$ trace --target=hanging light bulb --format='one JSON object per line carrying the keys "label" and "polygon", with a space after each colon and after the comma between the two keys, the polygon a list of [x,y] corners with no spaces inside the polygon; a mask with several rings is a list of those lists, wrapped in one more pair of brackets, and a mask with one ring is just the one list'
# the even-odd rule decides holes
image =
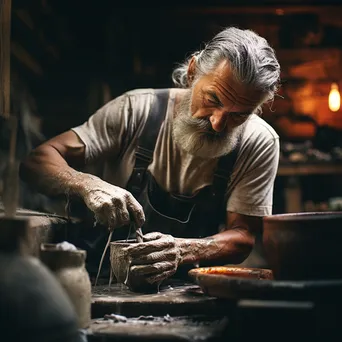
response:
{"label": "hanging light bulb", "polygon": [[340,108],[340,102],[341,102],[339,90],[338,85],[337,83],[332,83],[329,95],[329,100],[328,98],[329,104],[329,109],[334,112],[338,111]]}

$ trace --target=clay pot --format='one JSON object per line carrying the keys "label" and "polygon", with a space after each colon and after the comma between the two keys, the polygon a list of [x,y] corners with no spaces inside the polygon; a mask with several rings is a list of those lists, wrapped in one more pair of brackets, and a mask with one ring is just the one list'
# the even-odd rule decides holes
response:
{"label": "clay pot", "polygon": [[57,244],[41,244],[40,258],[45,265],[52,271],[58,281],[62,286],[72,303],[77,314],[78,320],[78,327],[83,329],[89,327],[91,320],[91,284],[88,273],[85,267],[86,251],[82,250],[65,250],[57,249]]}
{"label": "clay pot", "polygon": [[146,281],[144,277],[135,276],[128,272],[131,265],[131,260],[129,256],[126,251],[127,247],[138,242],[132,239],[130,240],[123,240],[111,242],[110,247],[110,259],[111,269],[117,283],[125,284],[130,290],[134,292],[145,293],[149,293],[158,292],[158,284],[151,284]]}
{"label": "clay pot", "polygon": [[28,341],[43,342],[47,341],[56,342],[73,342],[78,340],[78,331],[76,315],[72,305],[62,288],[48,268],[37,258],[29,255],[28,236],[28,220],[20,218],[12,218],[0,217],[0,308],[0,322],[1,340],[21,342]]}
{"label": "clay pot", "polygon": [[250,279],[269,279],[269,280],[273,279],[273,274],[270,269],[252,268],[233,266],[214,266],[212,267],[207,267],[197,268],[191,269],[188,273],[191,277],[195,279],[199,276],[203,274],[210,275],[216,275],[224,277],[234,277]]}
{"label": "clay pot", "polygon": [[342,279],[342,261],[341,254],[342,232],[342,212],[307,212],[303,213],[279,214],[266,217],[263,220],[263,244],[267,261],[274,274],[274,278],[278,280],[308,280],[331,279]]}
{"label": "clay pot", "polygon": [[239,297],[240,285],[245,280],[250,280],[249,287],[253,286],[252,284],[258,281],[273,280],[273,274],[270,269],[252,268],[233,266],[211,266],[213,267],[192,268],[188,273],[191,278],[199,285],[204,294],[212,297],[232,299],[241,298]]}

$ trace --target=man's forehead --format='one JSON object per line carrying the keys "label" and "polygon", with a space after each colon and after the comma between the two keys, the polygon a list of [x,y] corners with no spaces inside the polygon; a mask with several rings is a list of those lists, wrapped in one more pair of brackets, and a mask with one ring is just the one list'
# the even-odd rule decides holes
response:
{"label": "man's forehead", "polygon": [[253,85],[244,83],[238,80],[228,61],[224,60],[225,61],[220,62],[216,68],[211,72],[206,76],[208,76],[205,80],[205,85],[208,89],[212,87],[213,91],[216,87],[218,92],[224,95],[226,93],[237,96],[251,104],[259,104],[265,96],[266,94],[258,89]]}

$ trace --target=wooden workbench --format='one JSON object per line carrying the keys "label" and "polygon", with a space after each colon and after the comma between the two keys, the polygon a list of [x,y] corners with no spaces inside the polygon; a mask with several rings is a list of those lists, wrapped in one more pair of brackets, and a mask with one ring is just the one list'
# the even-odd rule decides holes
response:
{"label": "wooden workbench", "polygon": [[[61,240],[64,234],[66,234],[66,230],[70,223],[67,218],[61,216],[50,214],[38,212],[30,210],[22,209],[17,209],[16,216],[22,218],[27,218],[29,227],[30,235],[30,241],[32,245],[32,254],[38,256],[39,247],[41,243],[48,243],[53,242],[56,240]],[[3,207],[0,203],[0,217],[4,215]]]}

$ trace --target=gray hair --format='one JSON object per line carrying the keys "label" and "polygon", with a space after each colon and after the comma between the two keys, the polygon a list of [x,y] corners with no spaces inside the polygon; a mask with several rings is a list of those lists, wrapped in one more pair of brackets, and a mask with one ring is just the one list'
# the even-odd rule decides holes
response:
{"label": "gray hair", "polygon": [[251,30],[230,27],[223,30],[219,33],[209,42],[205,46],[203,50],[197,51],[192,54],[172,72],[172,79],[176,87],[184,88],[188,88],[190,85],[188,81],[187,73],[190,60],[194,55],[197,67],[194,81],[200,77],[214,70],[222,60],[228,60],[236,78],[242,82],[256,87],[267,95],[267,100],[273,100],[274,96],[278,89],[280,77],[280,66],[276,57],[274,49],[268,44],[267,40]]}

